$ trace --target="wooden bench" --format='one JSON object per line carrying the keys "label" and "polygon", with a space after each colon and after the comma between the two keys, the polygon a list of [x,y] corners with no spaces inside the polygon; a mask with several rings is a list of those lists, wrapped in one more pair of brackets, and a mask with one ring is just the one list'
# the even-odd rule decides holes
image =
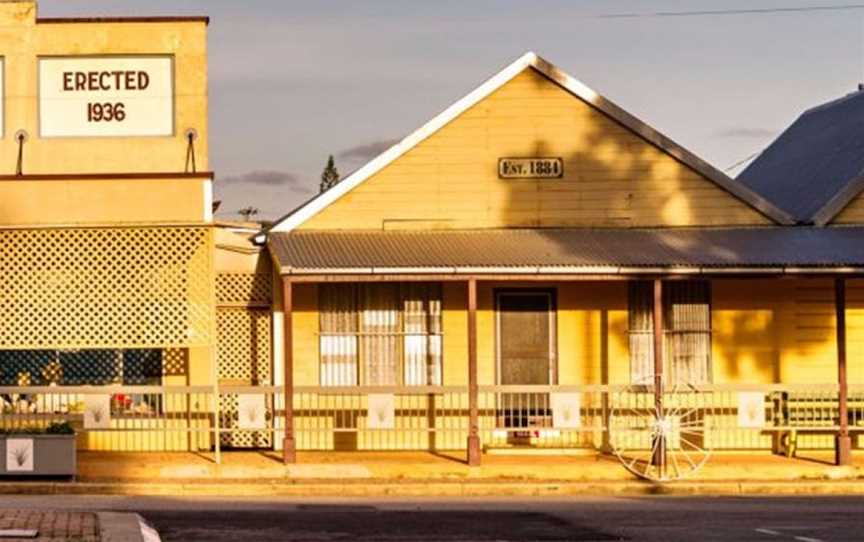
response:
{"label": "wooden bench", "polygon": [[[815,396],[811,393],[782,391],[771,393],[774,417],[773,426],[788,428],[774,433],[773,452],[790,457],[795,457],[798,447],[798,433],[821,434],[836,434],[839,424],[839,406],[836,398]],[[847,420],[849,428],[860,427],[864,422],[864,394],[850,394],[847,401]]]}

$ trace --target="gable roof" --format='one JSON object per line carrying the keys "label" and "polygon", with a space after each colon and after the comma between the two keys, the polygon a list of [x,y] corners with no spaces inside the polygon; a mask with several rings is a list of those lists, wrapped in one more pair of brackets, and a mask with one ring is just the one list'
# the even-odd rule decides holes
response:
{"label": "gable roof", "polygon": [[344,179],[332,188],[276,221],[269,231],[278,232],[290,231],[306,221],[345,194],[378,172],[528,68],[534,69],[575,96],[587,103],[713,182],[723,189],[779,224],[793,224],[792,217],[748,187],[731,178],[582,83],[532,52],[528,52],[509,65],[424,125]]}
{"label": "gable roof", "polygon": [[859,90],[847,96],[807,110],[790,126],[736,178],[789,213],[800,223],[827,224],[864,188],[864,91]]}

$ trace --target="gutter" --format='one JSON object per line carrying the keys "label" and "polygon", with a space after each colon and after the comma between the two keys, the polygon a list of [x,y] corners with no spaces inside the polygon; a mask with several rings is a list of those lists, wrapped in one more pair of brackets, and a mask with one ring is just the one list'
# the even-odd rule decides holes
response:
{"label": "gutter", "polygon": [[482,275],[510,274],[526,276],[535,275],[656,275],[660,274],[675,275],[742,275],[747,274],[770,275],[816,275],[825,274],[864,275],[864,267],[812,267],[790,266],[764,267],[722,267],[700,266],[662,267],[592,266],[530,266],[508,267],[501,266],[435,267],[371,267],[349,268],[296,268],[281,266],[280,273],[284,275],[380,275],[409,274]]}

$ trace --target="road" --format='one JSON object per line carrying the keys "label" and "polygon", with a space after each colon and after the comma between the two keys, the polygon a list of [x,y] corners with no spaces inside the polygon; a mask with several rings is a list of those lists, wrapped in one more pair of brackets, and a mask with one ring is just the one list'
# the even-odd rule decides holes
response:
{"label": "road", "polygon": [[39,508],[138,511],[160,531],[163,541],[281,541],[399,541],[586,541],[628,540],[639,541],[710,541],[799,542],[864,541],[864,498],[836,497],[787,498],[733,498],[665,497],[542,499],[376,499],[212,498],[33,496],[0,496],[0,508]]}

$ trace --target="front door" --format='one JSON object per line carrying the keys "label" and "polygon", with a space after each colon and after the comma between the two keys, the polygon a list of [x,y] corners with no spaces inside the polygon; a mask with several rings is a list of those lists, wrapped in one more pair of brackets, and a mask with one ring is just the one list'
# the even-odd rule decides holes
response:
{"label": "front door", "polygon": [[[541,386],[554,384],[556,380],[555,351],[555,292],[551,290],[504,290],[496,292],[498,363],[498,384],[506,386]],[[498,427],[507,431],[507,440],[512,444],[527,444],[537,435],[540,428],[551,426],[551,414],[548,393],[517,389],[498,394]]]}
{"label": "front door", "polygon": [[554,383],[554,292],[546,290],[497,291],[498,343],[499,385],[548,385]]}

